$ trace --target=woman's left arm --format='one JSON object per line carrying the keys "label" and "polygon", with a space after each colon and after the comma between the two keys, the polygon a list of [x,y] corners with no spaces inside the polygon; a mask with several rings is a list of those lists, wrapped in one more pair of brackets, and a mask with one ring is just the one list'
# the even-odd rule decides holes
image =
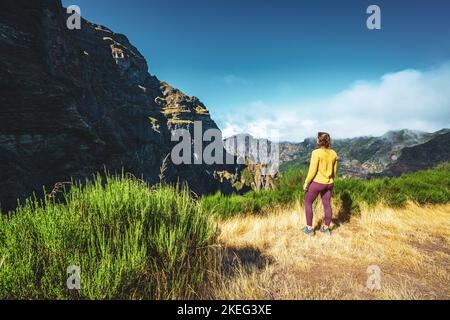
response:
{"label": "woman's left arm", "polygon": [[307,177],[305,181],[304,188],[305,192],[306,191],[313,180],[315,178],[318,171],[319,162],[319,158],[316,152],[313,152],[312,155],[309,169]]}

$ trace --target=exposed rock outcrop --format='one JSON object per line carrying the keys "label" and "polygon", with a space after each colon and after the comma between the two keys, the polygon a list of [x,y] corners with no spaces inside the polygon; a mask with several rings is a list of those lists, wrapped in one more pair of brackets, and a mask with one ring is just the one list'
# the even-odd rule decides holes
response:
{"label": "exposed rock outcrop", "polygon": [[[69,30],[66,26],[67,15],[59,0],[1,0],[0,5],[0,134],[0,201],[3,211],[14,207],[18,198],[22,200],[46,186],[50,189],[54,183],[73,179],[83,179],[107,167],[111,172],[124,170],[153,183],[159,182],[158,174],[162,162],[172,149],[171,135],[174,129],[185,128],[192,131],[192,121],[202,121],[204,130],[217,127],[205,106],[196,97],[189,97],[149,74],[146,60],[124,35],[117,34],[107,28],[83,20],[81,30]],[[201,194],[217,190],[230,191],[231,187],[214,178],[214,171],[235,171],[236,166],[214,165],[174,166],[169,164],[165,175],[168,182],[186,181],[194,191]]]}

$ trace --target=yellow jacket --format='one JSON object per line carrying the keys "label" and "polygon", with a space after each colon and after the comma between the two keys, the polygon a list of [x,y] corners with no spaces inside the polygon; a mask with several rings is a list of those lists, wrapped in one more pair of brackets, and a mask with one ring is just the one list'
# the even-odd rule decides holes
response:
{"label": "yellow jacket", "polygon": [[308,174],[305,183],[309,184],[314,181],[314,182],[322,184],[333,184],[336,176],[338,159],[337,153],[333,150],[329,149],[321,148],[312,152],[311,162]]}

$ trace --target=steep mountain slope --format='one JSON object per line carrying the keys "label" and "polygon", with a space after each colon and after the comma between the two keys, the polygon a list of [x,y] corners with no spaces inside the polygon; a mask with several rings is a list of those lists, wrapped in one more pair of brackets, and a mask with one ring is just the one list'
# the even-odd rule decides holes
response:
{"label": "steep mountain slope", "polygon": [[433,167],[441,163],[450,161],[450,133],[446,133],[435,137],[431,140],[423,144],[403,149],[401,155],[398,160],[389,166],[383,173],[383,175],[394,176],[398,176],[404,173],[408,173],[426,169]]}
{"label": "steep mountain slope", "polygon": [[[392,131],[380,137],[362,137],[350,139],[339,139],[333,140],[333,147],[338,153],[340,157],[341,167],[341,171],[345,176],[349,176],[365,178],[372,174],[379,174],[384,172],[389,166],[397,161],[402,154],[403,149],[423,144],[433,139],[449,132],[450,131],[445,129],[434,133],[428,133],[408,130]],[[284,169],[291,167],[306,166],[309,160],[310,154],[316,147],[315,139],[310,138],[299,144],[289,143],[281,143],[281,159]],[[447,156],[446,162],[450,160]]]}
{"label": "steep mountain slope", "polygon": [[[184,128],[193,133],[193,121],[203,121],[203,131],[218,127],[210,117],[206,107],[196,97],[189,97],[149,74],[146,60],[124,35],[118,34],[104,27],[83,20],[81,30],[69,30],[66,26],[67,15],[59,0],[1,0],[0,5],[0,134],[0,202],[2,210],[14,207],[17,198],[23,199],[33,192],[42,190],[43,185],[52,188],[53,183],[88,177],[95,172],[104,170],[104,165],[111,171],[125,170],[152,183],[159,182],[159,169],[164,159],[172,150],[171,135],[175,129]],[[165,177],[167,181],[187,181],[196,193],[205,193],[220,189],[227,191],[229,186],[214,179],[214,171],[235,170],[235,166],[174,166],[169,164]]]}

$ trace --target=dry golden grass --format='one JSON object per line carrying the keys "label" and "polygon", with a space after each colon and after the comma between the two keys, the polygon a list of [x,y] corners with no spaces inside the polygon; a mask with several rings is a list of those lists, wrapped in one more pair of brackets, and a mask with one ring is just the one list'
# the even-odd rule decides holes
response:
{"label": "dry golden grass", "polygon": [[[374,209],[364,209],[360,216],[352,218],[348,223],[335,227],[331,237],[318,233],[313,237],[309,237],[299,232],[305,221],[303,208],[298,205],[291,211],[282,211],[263,216],[254,215],[234,218],[220,223],[221,233],[219,237],[222,258],[221,271],[211,273],[210,281],[201,298],[210,299],[450,299],[450,205],[421,207],[410,203],[405,209],[394,209],[381,206]],[[375,264],[381,268],[381,290],[368,290],[367,285],[367,268]],[[316,206],[316,217],[323,217],[323,211]],[[315,224],[319,225],[321,221],[316,219]]]}

